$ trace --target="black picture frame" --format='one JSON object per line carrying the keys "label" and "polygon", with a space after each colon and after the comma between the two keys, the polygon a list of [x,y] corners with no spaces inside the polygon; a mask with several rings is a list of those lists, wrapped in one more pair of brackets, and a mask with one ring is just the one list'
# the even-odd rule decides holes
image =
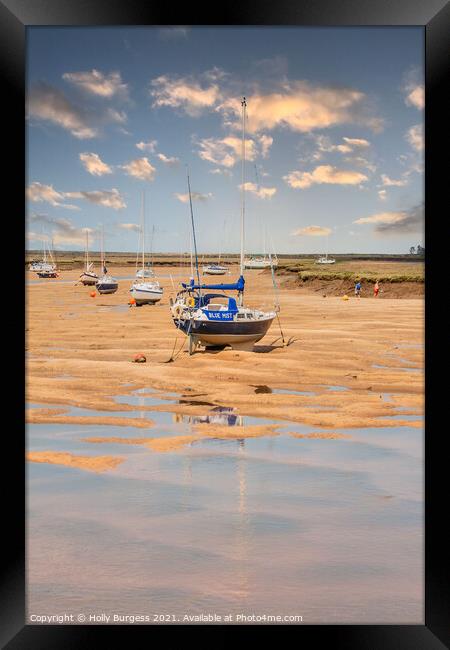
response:
{"label": "black picture frame", "polygon": [[[446,342],[445,319],[433,319],[433,336],[428,335],[432,314],[432,301],[442,298],[440,288],[439,259],[445,259],[442,237],[432,235],[441,206],[449,202],[443,194],[447,188],[446,113],[446,78],[450,25],[450,5],[443,0],[319,0],[293,3],[288,0],[250,2],[243,0],[238,4],[215,7],[216,15],[209,13],[206,5],[180,7],[176,12],[176,24],[203,25],[230,25],[385,26],[418,25],[424,27],[426,47],[425,183],[426,189],[426,346],[426,470],[425,474],[426,506],[426,562],[425,625],[307,625],[276,627],[277,641],[286,632],[292,633],[296,642],[316,646],[388,650],[441,649],[449,643],[448,594],[444,568],[448,563],[447,507],[445,502],[447,469],[439,438],[446,434],[439,422],[439,405],[430,389],[432,375],[437,372],[442,342]],[[214,645],[222,647],[236,631],[243,640],[262,632],[266,636],[269,632],[266,626],[255,626],[221,628],[198,626],[188,628],[141,626],[25,626],[25,515],[24,427],[17,426],[19,412],[23,413],[23,366],[17,363],[17,349],[22,349],[21,328],[26,324],[19,311],[15,310],[13,327],[19,339],[17,348],[11,345],[9,367],[20,367],[9,406],[14,411],[13,436],[8,437],[7,459],[14,473],[2,498],[4,526],[2,538],[6,561],[1,586],[0,598],[2,614],[1,645],[10,649],[101,647],[108,631],[116,644],[134,645],[131,639],[138,633],[153,641],[155,632],[164,636],[164,643],[170,648],[179,646],[173,641],[175,633],[215,634]],[[0,62],[4,93],[3,97],[4,119],[16,153],[8,158],[6,185],[13,198],[17,220],[11,249],[19,251],[24,242],[25,228],[21,223],[21,208],[24,204],[25,168],[24,97],[26,66],[25,47],[27,26],[39,25],[173,25],[175,20],[171,7],[146,3],[140,0],[0,0]],[[17,267],[17,256],[8,267]]]}

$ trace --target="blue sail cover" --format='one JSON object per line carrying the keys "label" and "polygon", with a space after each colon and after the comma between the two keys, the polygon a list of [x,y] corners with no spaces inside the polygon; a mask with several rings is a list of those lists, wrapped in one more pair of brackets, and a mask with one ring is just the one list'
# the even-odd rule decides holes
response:
{"label": "blue sail cover", "polygon": [[241,275],[236,283],[232,284],[222,284],[224,283],[216,284],[205,284],[195,285],[193,279],[191,279],[190,284],[182,283],[182,286],[190,291],[194,290],[205,289],[215,289],[224,291],[226,290],[244,292],[244,287],[245,281],[243,276]]}

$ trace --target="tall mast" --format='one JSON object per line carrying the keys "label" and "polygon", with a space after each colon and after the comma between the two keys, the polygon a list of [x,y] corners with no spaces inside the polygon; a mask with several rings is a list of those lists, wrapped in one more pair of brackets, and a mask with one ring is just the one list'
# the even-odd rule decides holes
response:
{"label": "tall mast", "polygon": [[85,259],[85,263],[86,271],[88,271],[89,264],[89,260],[88,253],[89,246],[88,229],[86,229],[86,246]]}
{"label": "tall mast", "polygon": [[[195,229],[193,212],[191,191],[190,184],[189,172],[188,170],[187,175],[188,189],[190,206],[191,220],[192,230],[193,242],[194,246],[195,260],[197,275],[198,284],[200,287],[200,278],[198,261],[198,257],[196,241]],[[200,293],[200,288],[199,291]]]}
{"label": "tall mast", "polygon": [[142,268],[144,272],[145,266],[144,256],[145,242],[145,195],[143,190],[142,192],[142,212],[141,216],[142,238]]}
{"label": "tall mast", "polygon": [[241,188],[242,195],[241,214],[241,240],[240,263],[240,275],[243,275],[244,269],[244,229],[245,207],[245,127],[246,105],[246,101],[244,96],[241,103],[242,109],[242,157],[241,155],[242,162],[241,177],[242,181]]}

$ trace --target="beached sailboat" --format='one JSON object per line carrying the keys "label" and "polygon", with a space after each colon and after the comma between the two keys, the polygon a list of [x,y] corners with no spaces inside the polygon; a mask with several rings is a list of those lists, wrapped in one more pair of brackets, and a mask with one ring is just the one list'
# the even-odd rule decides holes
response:
{"label": "beached sailboat", "polygon": [[221,264],[221,252],[219,255],[217,263],[210,263],[203,265],[202,270],[203,275],[225,275],[228,271],[227,267]]}
{"label": "beached sailboat", "polygon": [[95,285],[98,279],[98,275],[93,271],[93,263],[89,261],[89,232],[86,228],[86,237],[85,260],[85,268],[83,272],[80,276],[79,280],[82,284],[86,286],[90,286]]}
{"label": "beached sailboat", "polygon": [[257,269],[274,268],[278,266],[278,259],[276,255],[266,254],[265,231],[264,232],[264,251],[262,256],[252,256],[244,260],[244,269]]}
{"label": "beached sailboat", "polygon": [[51,246],[46,247],[45,240],[44,241],[44,249],[43,262],[41,268],[37,272],[38,277],[43,278],[54,278],[58,277],[57,266],[54,258],[53,247],[53,241],[51,242]]}
{"label": "beached sailboat", "polygon": [[163,297],[163,290],[156,278],[151,280],[146,280],[146,272],[150,270],[154,278],[154,274],[153,270],[146,268],[145,261],[145,200],[144,193],[142,193],[141,214],[141,233],[142,245],[141,274],[136,273],[136,279],[131,286],[130,291],[131,296],[135,301],[137,306],[140,306],[144,304],[152,304],[158,302]]}
{"label": "beached sailboat", "polygon": [[32,261],[29,266],[29,270],[37,273],[39,277],[57,277],[56,269],[56,265],[54,261],[50,247],[46,247],[46,239],[42,233],[42,241],[43,245],[42,250],[42,261]]}
{"label": "beached sailboat", "polygon": [[104,233],[102,225],[101,242],[101,266],[102,274],[96,282],[96,288],[99,294],[112,294],[116,292],[118,288],[118,283],[117,279],[111,276],[108,272],[106,267],[104,251]]}
{"label": "beached sailboat", "polygon": [[316,263],[321,264],[333,264],[337,261],[333,258],[329,258],[328,255],[328,234],[327,237],[327,250],[325,256],[322,256],[316,260]]}
{"label": "beached sailboat", "polygon": [[[200,280],[189,174],[187,179],[197,278],[197,285],[192,277],[189,283],[182,283],[183,288],[171,303],[171,312],[175,326],[189,337],[189,351],[191,355],[199,343],[207,347],[224,347],[228,345],[234,348],[252,349],[254,344],[265,335],[276,315],[276,311],[265,311],[244,306],[244,290],[245,284],[244,269],[245,175],[245,143],[246,101],[243,97],[242,106],[242,145],[241,230],[240,276],[234,284],[201,284]],[[237,299],[224,294],[223,291],[237,291]],[[212,293],[204,293],[205,290],[217,290]]]}

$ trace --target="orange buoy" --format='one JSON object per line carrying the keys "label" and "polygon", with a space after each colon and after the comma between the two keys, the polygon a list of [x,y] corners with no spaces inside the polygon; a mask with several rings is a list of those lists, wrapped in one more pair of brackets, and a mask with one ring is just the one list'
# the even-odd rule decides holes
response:
{"label": "orange buoy", "polygon": [[131,305],[136,304],[136,300],[134,298],[130,298],[129,303]]}
{"label": "orange buoy", "polygon": [[91,292],[90,293],[90,297],[94,298],[96,297],[96,293],[97,292],[93,291]]}

